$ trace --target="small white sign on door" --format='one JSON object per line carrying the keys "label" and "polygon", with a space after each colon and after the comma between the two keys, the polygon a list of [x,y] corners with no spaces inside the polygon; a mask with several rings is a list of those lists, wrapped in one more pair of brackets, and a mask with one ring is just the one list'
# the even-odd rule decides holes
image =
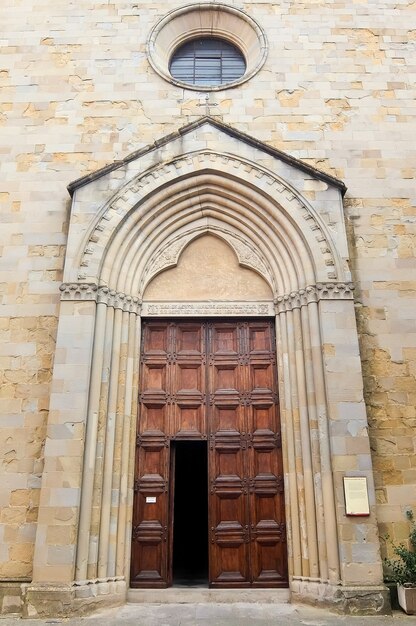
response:
{"label": "small white sign on door", "polygon": [[146,503],[156,503],[156,497],[154,496],[149,496],[151,497],[146,497]]}

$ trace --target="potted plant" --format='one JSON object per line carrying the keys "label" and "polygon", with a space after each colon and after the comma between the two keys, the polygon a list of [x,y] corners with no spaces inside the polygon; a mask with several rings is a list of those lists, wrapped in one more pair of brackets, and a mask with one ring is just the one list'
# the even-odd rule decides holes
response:
{"label": "potted plant", "polygon": [[416,614],[416,523],[412,510],[407,510],[406,515],[411,524],[409,536],[409,548],[404,543],[396,544],[392,543],[394,553],[399,559],[385,559],[385,563],[389,569],[389,577],[393,581],[397,583],[398,597],[399,604],[407,614]]}

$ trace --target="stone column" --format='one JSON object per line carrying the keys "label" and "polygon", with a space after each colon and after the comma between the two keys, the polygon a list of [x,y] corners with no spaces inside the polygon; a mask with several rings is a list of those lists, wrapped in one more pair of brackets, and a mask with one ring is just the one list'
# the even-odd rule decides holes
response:
{"label": "stone column", "polygon": [[[120,601],[126,597],[126,565],[125,551],[129,510],[127,505],[131,459],[135,405],[134,398],[137,394],[138,324],[139,304],[137,300],[93,285],[71,284],[62,286],[62,298],[45,457],[45,470],[43,475],[34,567],[34,579],[27,591],[27,616],[58,615],[64,616],[76,612],[78,606],[94,598],[102,604]],[[100,510],[100,532],[96,539],[91,531],[94,525],[93,509],[97,505]],[[121,503],[112,519],[112,500],[119,497]],[[105,433],[101,446],[99,432],[100,418],[103,424]],[[99,578],[89,578],[92,569],[96,572],[98,556]],[[101,457],[104,461],[104,477],[97,473],[101,466]],[[119,421],[120,434],[117,438],[116,426]],[[121,417],[119,402],[124,410]],[[113,481],[118,476],[118,485]]]}
{"label": "stone column", "polygon": [[[63,287],[57,340],[45,450],[45,462],[41,490],[38,523],[35,545],[33,579],[26,592],[26,610],[28,616],[63,614],[70,605],[73,594],[72,582],[74,578],[80,501],[82,489],[85,436],[92,368],[91,362],[96,324],[96,287],[92,285]],[[92,424],[96,418],[92,415]]]}
{"label": "stone column", "polygon": [[[322,299],[319,304],[322,333],[322,348],[324,359],[329,415],[329,432],[335,488],[335,498],[341,560],[341,580],[343,585],[348,586],[362,585],[366,587],[381,585],[383,580],[375,508],[376,506],[366,412],[363,395],[363,387],[361,366],[353,300],[342,301]],[[370,516],[358,518],[346,517],[343,488],[343,476],[365,476],[367,480],[370,509]]]}
{"label": "stone column", "polygon": [[[287,512],[290,535],[289,553],[292,559],[291,576],[292,598],[305,599],[336,605],[345,613],[387,611],[386,591],[382,584],[382,572],[375,514],[375,500],[359,352],[351,284],[327,283],[314,286],[277,299],[277,331],[280,371],[281,406],[285,451],[285,469],[287,477]],[[346,518],[343,488],[343,476],[367,476],[371,514],[369,518]]]}

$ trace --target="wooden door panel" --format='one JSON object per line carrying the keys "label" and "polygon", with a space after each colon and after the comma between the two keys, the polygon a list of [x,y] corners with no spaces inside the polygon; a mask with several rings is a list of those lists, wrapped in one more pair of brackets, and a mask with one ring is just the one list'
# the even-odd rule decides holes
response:
{"label": "wooden door panel", "polygon": [[179,361],[175,370],[176,378],[174,382],[177,395],[181,394],[185,395],[199,393],[203,395],[205,387],[205,368],[203,368],[201,361],[188,361]]}
{"label": "wooden door panel", "polygon": [[206,437],[205,406],[205,368],[202,362],[202,357],[197,362],[193,356],[193,360],[187,359],[178,359],[177,363],[173,366],[173,387],[178,391],[172,396],[173,410],[173,423],[172,434],[177,437],[184,438]]}
{"label": "wooden door panel", "polygon": [[213,393],[230,395],[230,393],[238,397],[240,386],[241,388],[241,380],[239,366],[237,359],[230,361],[228,358],[227,361],[222,361],[218,363],[214,363],[212,370],[212,378],[210,382],[211,388]]}
{"label": "wooden door panel", "polygon": [[262,433],[276,435],[280,440],[280,429],[278,426],[278,420],[276,414],[276,408],[272,401],[268,400],[256,404],[252,404],[250,413],[249,414],[249,422],[251,426],[253,434],[257,433],[260,438]]}
{"label": "wooden door panel", "polygon": [[285,519],[284,512],[284,491],[279,412],[277,390],[277,380],[274,333],[271,324],[256,321],[248,324],[248,358],[247,375],[250,401],[247,412],[249,439],[248,445],[249,467],[250,550],[251,556],[251,575],[252,585],[258,587],[284,587],[288,585]]}
{"label": "wooden door panel", "polygon": [[169,402],[170,378],[168,363],[170,328],[166,322],[155,322],[144,327],[140,376],[141,380],[141,392],[139,396],[139,412],[137,434],[135,482],[134,487],[135,493],[133,513],[131,580],[131,587],[165,587],[168,583],[167,550],[168,526],[169,444],[168,430],[170,406]]}
{"label": "wooden door panel", "polygon": [[228,433],[230,437],[234,437],[245,431],[242,426],[244,423],[244,411],[242,406],[240,406],[238,399],[230,398],[231,399],[216,402],[212,406],[210,423],[212,428],[212,432],[219,434],[223,434]]}
{"label": "wooden door panel", "polygon": [[196,356],[194,355],[202,356],[205,350],[205,335],[204,337],[205,324],[192,322],[178,322],[175,327],[175,342],[176,354],[179,356]]}
{"label": "wooden door panel", "polygon": [[157,434],[161,436],[165,434],[162,431],[167,420],[167,407],[166,403],[159,405],[155,405],[151,403],[142,402],[141,419],[141,434]]}
{"label": "wooden door panel", "polygon": [[287,566],[286,529],[284,523],[269,522],[256,525],[256,528],[251,530],[251,552],[252,574],[252,585],[255,587],[288,587]]}
{"label": "wooden door panel", "polygon": [[162,360],[160,356],[152,358],[148,356],[141,369],[142,383],[142,392],[139,397],[140,407],[140,419],[138,425],[138,432],[141,434],[146,432],[164,434],[168,411],[167,403],[168,387],[166,359]]}
{"label": "wooden door panel", "polygon": [[143,351],[143,355],[147,358],[158,356],[167,357],[169,334],[169,324],[166,322],[156,322],[151,325],[146,325],[144,329],[142,347]]}
{"label": "wooden door panel", "polygon": [[167,374],[166,359],[162,360],[155,358],[147,357],[147,359],[143,366],[142,373],[142,385],[143,393],[149,392],[149,391],[166,393],[168,384],[167,379]]}
{"label": "wooden door panel", "polygon": [[171,387],[172,421],[170,430],[173,437],[183,439],[206,438],[205,394],[206,388],[205,345],[205,323],[187,322],[178,322],[172,329],[171,368]]}
{"label": "wooden door panel", "polygon": [[210,484],[210,584],[215,587],[238,586],[249,586],[249,562],[248,543],[249,535],[248,518],[247,485],[245,478],[245,465],[244,444],[239,436],[231,437],[229,432],[219,435],[212,435],[210,445],[210,452],[213,477]]}
{"label": "wooden door panel", "polygon": [[261,437],[254,434],[250,451],[251,461],[251,477],[249,482],[251,523],[250,527],[252,567],[252,580],[254,586],[287,586],[287,567],[286,538],[284,518],[284,484],[282,472],[280,441],[273,433],[268,435],[263,433]]}
{"label": "wooden door panel", "polygon": [[[173,503],[173,488],[169,490],[169,448],[171,439],[197,439],[209,437],[209,503],[210,583],[212,587],[287,586],[287,563],[280,428],[278,405],[274,330],[271,322],[262,320],[201,322],[188,320],[175,322],[153,320],[144,323],[142,344],[141,389],[139,407],[132,552],[132,586],[147,587],[167,586],[171,581],[172,544],[167,551],[169,542],[168,530],[174,525],[169,500]],[[192,513],[188,521],[192,529]]]}
{"label": "wooden door panel", "polygon": [[269,363],[259,362],[252,362],[250,370],[251,378],[250,382],[250,386],[253,391],[261,391],[265,392],[268,391],[272,393],[274,371],[273,364]]}
{"label": "wooden door panel", "polygon": [[240,351],[239,329],[239,325],[234,323],[222,323],[220,322],[211,324],[210,351],[211,355],[217,358],[217,359],[234,357],[237,359]]}
{"label": "wooden door panel", "polygon": [[275,352],[274,339],[274,334],[272,331],[272,325],[267,321],[256,321],[248,323],[248,351],[251,357],[264,354],[268,357]]}
{"label": "wooden door panel", "polygon": [[168,511],[167,493],[168,481],[168,450],[166,437],[160,436],[139,436],[138,441],[136,467],[135,493],[133,517],[131,586],[150,587],[164,587],[167,583],[167,545]]}
{"label": "wooden door panel", "polygon": [[175,437],[182,439],[193,439],[206,437],[202,434],[205,432],[205,415],[204,406],[201,400],[198,398],[193,399],[189,398],[182,399],[178,398],[175,404],[174,415],[174,429]]}
{"label": "wooden door panel", "polygon": [[245,431],[245,419],[244,408],[241,403],[241,397],[240,390],[242,386],[242,373],[236,356],[232,361],[228,355],[225,359],[224,354],[211,354],[210,361],[210,365],[208,374],[210,413],[209,411],[210,433],[225,432],[229,431],[230,435],[243,432]]}

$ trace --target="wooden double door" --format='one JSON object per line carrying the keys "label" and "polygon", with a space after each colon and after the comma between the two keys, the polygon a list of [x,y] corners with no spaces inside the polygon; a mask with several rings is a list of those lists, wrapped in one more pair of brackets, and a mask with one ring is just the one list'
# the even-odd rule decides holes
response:
{"label": "wooden double door", "polygon": [[[133,516],[131,587],[165,587],[172,584],[172,561],[175,524],[182,523],[190,539],[184,550],[193,551],[192,538],[200,533],[209,551],[209,582],[211,587],[284,587],[288,585],[283,473],[278,402],[274,327],[271,320],[256,319],[248,321],[229,320],[201,321],[148,320],[143,323]],[[208,482],[198,489],[206,490],[208,522],[199,529],[194,527],[193,504],[196,500],[192,481],[193,463],[189,462],[189,479],[188,506],[181,510],[180,521],[174,509],[174,464],[172,460],[176,446],[192,441],[207,442]],[[181,480],[188,482],[186,472]]]}

